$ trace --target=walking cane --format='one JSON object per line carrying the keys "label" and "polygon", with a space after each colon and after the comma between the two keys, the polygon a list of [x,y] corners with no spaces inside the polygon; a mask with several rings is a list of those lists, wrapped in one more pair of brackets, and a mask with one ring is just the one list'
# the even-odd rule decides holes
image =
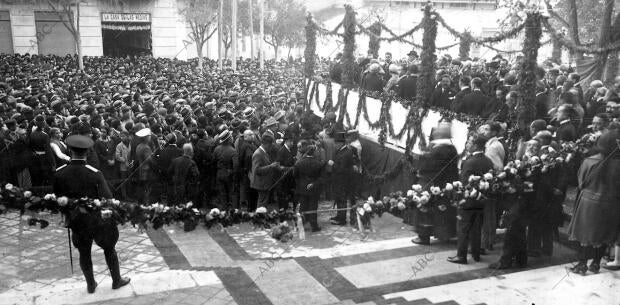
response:
{"label": "walking cane", "polygon": [[72,251],[71,239],[70,230],[71,229],[67,228],[68,239],[69,247],[70,260],[71,270],[72,275],[74,272],[73,264]]}

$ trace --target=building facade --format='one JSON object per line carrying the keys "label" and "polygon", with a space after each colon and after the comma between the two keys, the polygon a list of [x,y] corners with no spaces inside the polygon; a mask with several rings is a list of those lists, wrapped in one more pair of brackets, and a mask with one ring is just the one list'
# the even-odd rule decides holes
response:
{"label": "building facade", "polygon": [[[183,0],[80,0],[79,5],[79,25],[83,56],[100,56],[104,55],[121,56],[132,54],[151,54],[156,57],[161,57],[185,59],[196,57],[196,48],[189,36],[190,30],[186,22],[179,12],[184,4]],[[76,53],[75,43],[71,33],[57,12],[44,0],[0,0],[0,53],[39,54],[50,54],[63,55]],[[204,57],[217,58],[217,33],[207,43],[203,52]],[[237,56],[250,57],[249,38],[239,38]],[[76,13],[76,6],[70,8]]]}

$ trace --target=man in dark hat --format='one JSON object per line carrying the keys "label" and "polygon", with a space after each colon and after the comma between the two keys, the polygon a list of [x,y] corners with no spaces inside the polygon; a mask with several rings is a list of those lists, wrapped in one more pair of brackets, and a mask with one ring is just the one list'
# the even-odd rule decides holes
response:
{"label": "man in dark hat", "polygon": [[[280,163],[281,166],[286,167],[293,167],[295,163],[295,142],[294,135],[291,129],[287,129],[284,134],[283,138],[284,142],[278,152],[276,161]],[[288,173],[284,173],[287,177],[283,177],[277,188],[277,193],[278,205],[280,209],[285,209],[289,207],[289,203],[294,202],[294,194],[295,182],[293,176]]]}
{"label": "man in dark hat", "polygon": [[[353,178],[355,175],[355,167],[357,163],[357,154],[354,148],[346,144],[346,132],[342,131],[335,132],[334,139],[336,143],[336,150],[334,154],[333,160],[329,160],[328,164],[332,166],[332,179],[335,202],[339,210],[336,216],[332,218],[332,224],[341,225],[346,225],[346,216],[347,200],[351,200],[352,208],[354,204],[355,206]],[[350,223],[354,225],[355,209],[352,209],[350,215]]]}
{"label": "man in dark hat", "polygon": [[[81,208],[77,208],[70,213],[68,225],[73,233],[72,241],[80,254],[80,266],[86,280],[88,293],[94,293],[97,283],[94,277],[91,256],[92,241],[103,249],[106,262],[112,278],[112,288],[117,289],[128,284],[130,279],[121,277],[120,273],[119,262],[115,248],[119,235],[118,229],[115,222],[109,218],[103,220]],[[86,156],[88,149],[95,145],[91,138],[79,135],[72,135],[67,138],[66,142],[71,152],[71,162],[57,169],[54,179],[54,192],[59,196],[66,196],[70,198],[112,198],[112,195],[101,172],[95,168],[86,164]]]}
{"label": "man in dark hat", "polygon": [[35,118],[35,124],[36,128],[29,134],[29,141],[30,147],[34,153],[31,166],[29,168],[31,176],[32,185],[37,186],[50,185],[53,171],[55,167],[55,160],[52,154],[49,135],[44,131],[45,125],[46,127],[45,118],[41,115],[37,115]]}
{"label": "man in dark hat", "polygon": [[229,130],[224,130],[219,136],[219,145],[213,150],[213,157],[215,161],[217,170],[216,175],[216,182],[218,194],[219,208],[225,208],[233,203],[237,195],[234,192],[234,185],[239,166],[239,161],[237,152],[232,144],[233,138],[232,136],[233,132]]}
{"label": "man in dark hat", "polygon": [[171,164],[174,159],[181,156],[184,152],[176,145],[176,135],[173,133],[169,133],[166,137],[166,144],[157,157],[157,166],[159,170],[161,180],[164,186],[168,204],[172,203],[174,196],[174,190],[172,187],[172,177],[169,175],[168,170]]}
{"label": "man in dark hat", "polygon": [[276,180],[276,175],[280,170],[280,165],[278,162],[274,162],[269,153],[274,144],[274,137],[272,133],[267,131],[262,134],[261,141],[261,145],[257,148],[252,157],[252,171],[250,177],[250,186],[258,192],[257,205],[259,207],[266,207],[269,203],[269,195]]}

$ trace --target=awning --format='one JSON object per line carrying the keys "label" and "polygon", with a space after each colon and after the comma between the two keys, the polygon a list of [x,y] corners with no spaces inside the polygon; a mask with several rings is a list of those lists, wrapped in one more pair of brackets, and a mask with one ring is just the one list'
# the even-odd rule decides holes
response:
{"label": "awning", "polygon": [[152,25],[148,24],[123,24],[113,23],[115,24],[109,23],[102,23],[102,29],[108,30],[127,31],[137,31],[150,30]]}

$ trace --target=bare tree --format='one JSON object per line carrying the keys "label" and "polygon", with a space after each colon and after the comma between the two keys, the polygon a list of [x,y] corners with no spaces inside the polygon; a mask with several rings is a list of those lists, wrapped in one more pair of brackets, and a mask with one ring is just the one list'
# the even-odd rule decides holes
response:
{"label": "bare tree", "polygon": [[272,0],[268,2],[270,9],[274,12],[270,17],[265,19],[265,34],[264,41],[274,48],[275,56],[277,60],[279,47],[284,46],[291,48],[298,45],[302,45],[304,43],[297,40],[305,25],[305,19],[306,11],[304,5],[294,0]]}
{"label": "bare tree", "polygon": [[205,43],[216,33],[217,27],[216,28],[217,9],[219,4],[217,0],[188,0],[185,7],[179,10],[179,14],[184,17],[190,27],[189,39],[194,43],[197,52],[199,69],[202,74],[203,71],[203,50]]}
{"label": "bare tree", "polygon": [[[78,69],[83,72],[84,68],[80,31],[80,0],[47,0],[48,5],[59,18],[74,38],[78,59]],[[76,7],[73,11],[72,7]]]}

